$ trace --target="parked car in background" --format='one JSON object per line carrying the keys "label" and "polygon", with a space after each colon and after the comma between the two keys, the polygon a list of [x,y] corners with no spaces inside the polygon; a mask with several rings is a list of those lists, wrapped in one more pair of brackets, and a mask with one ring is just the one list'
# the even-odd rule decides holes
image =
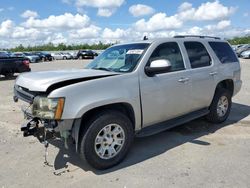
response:
{"label": "parked car in background", "polygon": [[79,50],[78,54],[77,55],[78,59],[94,59],[97,55],[98,57],[98,53],[95,52],[91,50]]}
{"label": "parked car in background", "polygon": [[66,56],[66,59],[73,59],[72,53],[71,55],[69,52],[61,52],[62,55]]}
{"label": "parked car in background", "polygon": [[10,57],[10,54],[8,52],[4,51],[0,51],[0,58],[6,58]]}
{"label": "parked car in background", "polygon": [[44,52],[33,52],[33,54],[39,56],[40,60],[43,61],[52,61],[53,59],[52,55],[50,53]]}
{"label": "parked car in background", "polygon": [[31,54],[32,53],[24,52],[25,53],[19,52],[15,52],[14,55],[14,57],[18,57],[27,58],[31,63],[35,63],[39,62],[40,59],[39,56]]}
{"label": "parked car in background", "polygon": [[244,45],[241,44],[237,44],[239,45],[231,45],[232,49],[235,51],[241,47],[242,46]]}
{"label": "parked car in background", "polygon": [[242,52],[243,52],[250,49],[250,44],[247,44],[243,45],[236,50],[236,53],[238,57],[240,57]]}
{"label": "parked car in background", "polygon": [[29,61],[27,58],[23,57],[11,57],[8,53],[1,51],[0,54],[0,75],[2,75],[6,77],[11,77],[15,74],[13,73],[19,73],[32,71],[31,70],[29,66]]}
{"label": "parked car in background", "polygon": [[246,59],[250,58],[250,50],[245,50],[247,51],[243,51],[240,56],[241,58],[245,58]]}
{"label": "parked car in background", "polygon": [[72,55],[72,59],[78,59],[78,55],[77,57],[78,53],[79,52],[68,52]]}
{"label": "parked car in background", "polygon": [[58,60],[63,60],[72,59],[73,58],[71,54],[67,53],[59,52],[55,53],[53,53],[51,54],[53,58],[53,59]]}

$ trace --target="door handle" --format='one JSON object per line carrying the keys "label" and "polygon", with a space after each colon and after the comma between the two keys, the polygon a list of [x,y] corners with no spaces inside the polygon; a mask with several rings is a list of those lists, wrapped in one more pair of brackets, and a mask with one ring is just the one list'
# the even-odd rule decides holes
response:
{"label": "door handle", "polygon": [[214,76],[218,74],[217,72],[213,72],[209,73],[211,76]]}
{"label": "door handle", "polygon": [[178,80],[178,82],[185,83],[189,81],[189,78],[182,78]]}

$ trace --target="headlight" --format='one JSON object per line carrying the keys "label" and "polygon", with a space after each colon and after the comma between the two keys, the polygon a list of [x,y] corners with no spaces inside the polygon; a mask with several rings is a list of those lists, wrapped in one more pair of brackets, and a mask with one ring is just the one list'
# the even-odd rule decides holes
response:
{"label": "headlight", "polygon": [[39,97],[35,97],[33,104],[32,111],[33,116],[45,119],[54,119],[58,120],[61,119],[62,114],[64,105],[64,98],[53,98]]}

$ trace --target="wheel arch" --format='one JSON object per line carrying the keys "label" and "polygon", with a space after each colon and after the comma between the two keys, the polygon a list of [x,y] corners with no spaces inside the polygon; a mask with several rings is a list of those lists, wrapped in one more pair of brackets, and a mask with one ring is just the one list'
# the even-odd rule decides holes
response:
{"label": "wheel arch", "polygon": [[217,84],[216,89],[217,90],[221,88],[228,89],[226,90],[230,91],[231,96],[233,96],[234,90],[234,83],[232,79],[226,79],[221,81]]}
{"label": "wheel arch", "polygon": [[116,103],[99,106],[89,110],[83,114],[81,118],[79,123],[74,125],[72,129],[72,133],[74,133],[73,139],[74,137],[76,144],[76,150],[79,151],[79,148],[80,140],[86,132],[89,126],[88,127],[88,122],[90,121],[92,117],[98,113],[100,113],[107,110],[115,110],[120,112],[126,115],[130,120],[133,126],[134,131],[135,129],[135,113],[133,108],[131,104],[123,102],[119,103]]}

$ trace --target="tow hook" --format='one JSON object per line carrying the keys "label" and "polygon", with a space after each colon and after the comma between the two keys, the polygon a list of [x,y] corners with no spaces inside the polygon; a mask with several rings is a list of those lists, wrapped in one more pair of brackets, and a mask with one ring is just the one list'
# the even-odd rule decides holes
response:
{"label": "tow hook", "polygon": [[24,137],[33,136],[37,133],[38,129],[39,120],[35,118],[31,120],[21,126],[21,130],[23,133],[23,135]]}

